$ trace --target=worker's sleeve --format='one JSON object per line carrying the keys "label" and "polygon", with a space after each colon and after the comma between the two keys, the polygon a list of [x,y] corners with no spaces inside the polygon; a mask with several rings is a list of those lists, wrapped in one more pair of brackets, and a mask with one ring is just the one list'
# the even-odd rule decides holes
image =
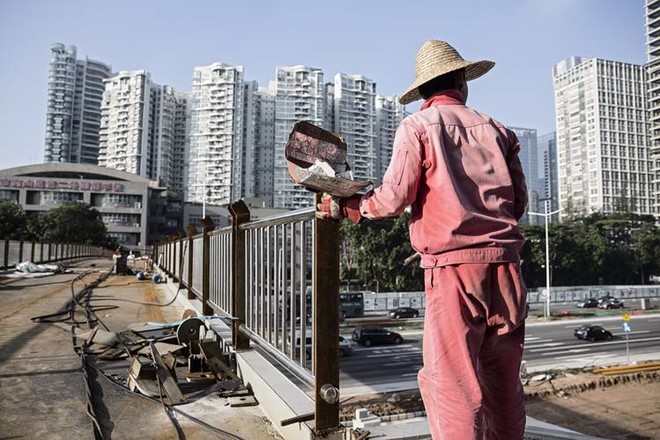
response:
{"label": "worker's sleeve", "polygon": [[514,191],[514,216],[518,221],[523,216],[527,203],[527,190],[525,178],[523,171],[522,165],[519,158],[520,146],[519,140],[514,132],[510,130],[507,130],[507,134],[510,142],[510,147],[507,156],[507,162],[513,185]]}
{"label": "worker's sleeve", "polygon": [[404,122],[397,129],[395,136],[391,161],[383,177],[382,185],[369,192],[362,197],[359,205],[360,215],[365,218],[374,219],[399,215],[415,200],[421,175],[423,144],[419,135],[411,124]]}

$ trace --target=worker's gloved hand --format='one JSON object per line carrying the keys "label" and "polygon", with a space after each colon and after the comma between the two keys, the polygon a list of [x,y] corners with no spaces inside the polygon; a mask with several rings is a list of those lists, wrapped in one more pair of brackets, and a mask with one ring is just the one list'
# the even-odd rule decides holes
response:
{"label": "worker's gloved hand", "polygon": [[346,199],[338,199],[326,193],[324,193],[321,199],[321,203],[317,204],[316,217],[323,219],[329,219],[340,220],[347,217],[352,222],[358,224],[362,219],[359,210],[359,205],[362,195],[356,194]]}
{"label": "worker's gloved hand", "polygon": [[344,218],[341,211],[340,200],[335,198],[327,193],[324,193],[321,198],[321,203],[317,204],[316,217],[323,219],[329,219],[340,220]]}

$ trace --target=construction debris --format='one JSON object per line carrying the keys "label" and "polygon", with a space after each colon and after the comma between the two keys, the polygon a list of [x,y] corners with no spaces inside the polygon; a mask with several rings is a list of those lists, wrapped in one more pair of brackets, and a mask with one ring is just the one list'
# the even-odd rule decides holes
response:
{"label": "construction debris", "polygon": [[219,341],[212,337],[207,338],[206,322],[210,317],[190,317],[173,323],[151,322],[130,325],[123,331],[115,333],[96,328],[90,331],[73,333],[77,348],[84,348],[86,354],[103,361],[117,361],[128,358],[129,362],[125,379],[113,374],[113,381],[125,385],[130,391],[161,400],[167,405],[176,405],[185,403],[196,397],[200,392],[206,394],[212,392],[226,399],[228,405],[235,407],[257,405],[257,401],[251,393],[242,383],[232,366],[233,355],[222,351]]}

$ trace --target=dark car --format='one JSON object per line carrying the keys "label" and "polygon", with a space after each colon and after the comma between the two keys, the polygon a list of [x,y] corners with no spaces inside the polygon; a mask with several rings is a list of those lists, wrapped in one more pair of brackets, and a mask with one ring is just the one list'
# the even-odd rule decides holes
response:
{"label": "dark car", "polygon": [[576,307],[581,308],[593,308],[598,306],[598,300],[595,298],[589,298],[582,301],[576,303]]}
{"label": "dark car", "polygon": [[611,340],[613,336],[611,332],[598,325],[584,325],[574,330],[574,336],[580,339],[592,341],[601,340]]}
{"label": "dark car", "polygon": [[398,319],[403,318],[417,318],[419,315],[419,310],[411,307],[400,307],[389,311],[388,316],[392,318]]}
{"label": "dark car", "polygon": [[377,344],[399,344],[403,342],[403,337],[398,333],[379,327],[371,327],[367,328],[355,329],[352,334],[352,340],[361,345],[368,347]]}
{"label": "dark car", "polygon": [[607,300],[598,303],[598,308],[605,309],[614,309],[623,308],[624,306],[623,302],[619,300],[616,298],[611,297]]}

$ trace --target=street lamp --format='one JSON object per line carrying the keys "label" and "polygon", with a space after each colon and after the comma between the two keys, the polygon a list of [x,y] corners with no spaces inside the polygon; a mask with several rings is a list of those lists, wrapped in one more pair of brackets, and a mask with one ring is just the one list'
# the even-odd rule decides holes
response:
{"label": "street lamp", "polygon": [[546,307],[544,313],[544,317],[550,317],[550,265],[549,242],[548,221],[549,217],[562,211],[562,209],[557,210],[549,212],[550,198],[548,198],[538,200],[540,201],[545,201],[545,213],[540,213],[528,211],[528,215],[540,216],[544,217],[545,229],[545,233],[546,273]]}
{"label": "street lamp", "polygon": [[204,164],[203,182],[202,203],[202,219],[206,219],[206,201],[208,196],[210,196],[210,189],[207,189],[207,170],[208,164],[205,159]]}

